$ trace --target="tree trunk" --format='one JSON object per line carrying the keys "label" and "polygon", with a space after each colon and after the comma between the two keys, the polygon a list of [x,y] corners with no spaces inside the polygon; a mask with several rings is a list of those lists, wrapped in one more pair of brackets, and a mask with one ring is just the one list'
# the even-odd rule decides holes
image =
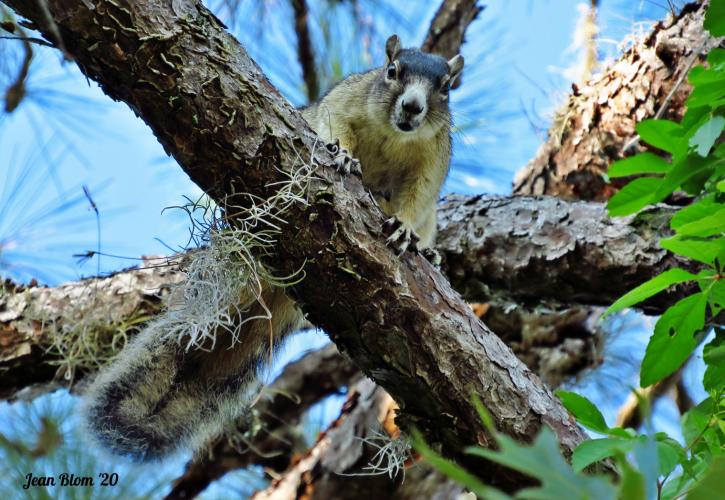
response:
{"label": "tree trunk", "polygon": [[607,200],[621,184],[607,184],[603,175],[611,162],[646,148],[637,141],[635,125],[642,120],[655,117],[679,121],[684,113],[684,102],[692,89],[685,79],[691,66],[699,61],[716,42],[703,30],[704,2],[686,4],[678,16],[667,22],[657,23],[652,31],[643,41],[635,43],[614,66],[582,87],[573,86],[573,92],[556,114],[547,139],[534,158],[515,177],[513,194],[548,194],[570,199],[595,200]]}

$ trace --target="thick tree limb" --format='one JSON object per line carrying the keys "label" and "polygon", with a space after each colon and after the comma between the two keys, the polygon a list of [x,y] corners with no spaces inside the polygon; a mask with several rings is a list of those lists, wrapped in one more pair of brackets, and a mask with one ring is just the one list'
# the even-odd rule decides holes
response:
{"label": "thick tree limb", "polygon": [[[408,254],[398,258],[385,245],[381,227],[383,216],[356,176],[339,177],[329,154],[317,147],[315,137],[296,111],[273,88],[239,44],[204,6],[191,0],[165,1],[50,0],[45,1],[59,28],[67,48],[87,76],[99,82],[106,93],[129,104],[152,129],[161,143],[199,186],[225,207],[231,193],[247,193],[266,199],[277,191],[272,184],[298,168],[300,160],[319,166],[307,189],[309,204],[287,211],[287,230],[282,233],[269,263],[287,275],[302,268],[308,277],[290,290],[313,323],[322,326],[359,367],[385,388],[401,406],[400,427],[418,426],[430,442],[441,444],[446,453],[474,466],[461,450],[473,440],[484,446],[492,445],[470,401],[471,393],[479,394],[499,429],[518,440],[529,441],[543,425],[551,426],[567,456],[585,436],[553,395],[472,312],[422,256]],[[514,490],[522,485],[522,476],[489,464],[476,472],[499,488]],[[32,20],[40,16],[36,2],[5,0],[13,9]]]}
{"label": "thick tree limb", "polygon": [[[661,206],[632,217],[609,218],[603,204],[582,202],[568,202],[555,198],[485,196],[467,197],[453,195],[445,198],[439,206],[439,233],[436,246],[444,259],[444,269],[452,285],[469,300],[541,304],[547,301],[569,304],[608,305],[631,289],[668,268],[687,265],[686,261],[658,247],[659,238],[667,236],[672,209]],[[659,295],[639,307],[646,312],[658,314],[688,291],[677,287],[668,293]]]}
{"label": "thick tree limb", "polygon": [[18,391],[34,384],[48,384],[53,382],[66,383],[79,380],[85,372],[97,369],[124,346],[127,336],[132,335],[138,327],[162,310],[162,297],[169,287],[185,278],[178,268],[179,259],[169,262],[163,258],[146,261],[147,267],[120,272],[110,277],[68,283],[54,288],[32,286],[22,287],[6,281],[0,288],[0,399],[13,398]]}
{"label": "thick tree limb", "polygon": [[[667,268],[687,265],[683,260],[658,248],[656,241],[667,233],[671,208],[661,207],[634,217],[609,219],[603,206],[596,203],[568,202],[552,198],[481,196],[467,197],[447,196],[439,206],[439,231],[437,247],[444,259],[443,270],[455,289],[469,301],[490,304],[480,315],[526,364],[553,386],[562,379],[594,364],[592,338],[578,333],[592,330],[593,317],[579,305],[607,305],[634,286]],[[70,283],[54,288],[29,287],[18,289],[9,283],[0,296],[0,367],[4,371],[0,388],[0,398],[9,398],[27,385],[45,383],[56,379],[57,350],[48,350],[56,332],[83,332],[78,327],[95,328],[107,334],[96,339],[107,346],[120,327],[129,326],[128,334],[162,309],[160,292],[185,279],[177,260],[153,259],[144,264],[152,267],[123,271],[109,277]],[[680,286],[642,305],[647,312],[658,315],[688,291]],[[72,379],[76,381],[97,365],[80,363],[79,370],[72,370]],[[64,351],[73,350],[70,343],[64,344]],[[534,312],[549,312],[547,317]]]}
{"label": "thick tree limb", "polygon": [[684,102],[691,89],[685,78],[690,66],[716,43],[703,29],[704,4],[700,2],[686,5],[678,16],[670,22],[659,22],[643,41],[632,46],[611,68],[582,87],[576,87],[566,103],[557,113],[545,144],[540,148],[537,154],[516,176],[513,190],[515,194],[549,194],[571,199],[606,200],[619,186],[607,184],[603,177],[610,163],[626,155],[643,149],[641,144],[636,147],[636,122],[655,117],[679,120],[684,112]]}

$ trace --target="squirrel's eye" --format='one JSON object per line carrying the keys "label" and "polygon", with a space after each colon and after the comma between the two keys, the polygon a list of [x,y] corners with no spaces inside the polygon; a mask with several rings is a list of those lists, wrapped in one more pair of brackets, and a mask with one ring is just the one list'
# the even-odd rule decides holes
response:
{"label": "squirrel's eye", "polygon": [[397,71],[395,65],[390,65],[387,70],[386,77],[391,80],[395,79],[397,75]]}

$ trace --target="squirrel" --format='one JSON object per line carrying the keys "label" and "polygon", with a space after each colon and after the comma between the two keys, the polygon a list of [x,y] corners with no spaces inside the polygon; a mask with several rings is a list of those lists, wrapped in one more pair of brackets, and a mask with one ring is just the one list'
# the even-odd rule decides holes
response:
{"label": "squirrel", "polygon": [[[257,380],[257,371],[267,363],[271,336],[274,349],[287,336],[303,326],[305,316],[281,288],[262,282],[261,297],[252,293],[239,299],[249,319],[234,333],[219,328],[213,343],[198,349],[186,350],[176,339],[164,334],[162,321],[151,322],[130,343],[110,366],[102,370],[87,390],[83,415],[94,439],[104,447],[137,460],[160,459],[183,447],[199,448],[250,409],[250,394]],[[388,218],[386,225],[391,229],[388,244],[399,253],[409,250],[420,250],[437,265],[439,258],[431,248],[436,235],[436,208],[440,190],[449,168],[451,152],[451,116],[449,106],[449,90],[463,68],[463,58],[459,54],[449,60],[414,49],[402,49],[398,35],[393,35],[385,42],[386,64],[380,68],[347,77],[317,102],[301,110],[303,117],[335,154],[335,162],[341,171],[359,170],[364,186],[369,189]],[[264,317],[265,307],[272,312],[270,320]]]}

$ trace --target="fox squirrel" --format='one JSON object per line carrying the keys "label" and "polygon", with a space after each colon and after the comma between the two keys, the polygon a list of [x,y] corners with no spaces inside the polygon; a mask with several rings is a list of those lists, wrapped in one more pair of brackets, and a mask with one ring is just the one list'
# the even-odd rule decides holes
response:
{"label": "fox squirrel", "polygon": [[[141,460],[160,458],[183,446],[197,448],[245,412],[249,405],[249,392],[266,360],[271,336],[276,347],[285,336],[302,327],[303,314],[282,288],[264,283],[259,304],[250,297],[239,298],[251,304],[248,318],[264,317],[264,305],[272,311],[272,319],[251,319],[243,324],[237,334],[221,330],[216,333],[216,342],[207,349],[187,350],[176,340],[162,334],[162,322],[151,322],[120,354],[118,359],[100,373],[88,390],[83,414],[96,440],[114,452]],[[363,182],[389,217],[390,235],[387,242],[398,252],[420,249],[430,253],[429,258],[436,260],[436,254],[430,251],[436,232],[436,207],[440,189],[448,171],[451,153],[451,117],[449,109],[449,89],[463,68],[463,57],[458,55],[449,60],[414,49],[402,49],[396,34],[386,41],[386,65],[368,72],[351,75],[334,87],[321,100],[302,110],[302,115],[323,140],[330,143],[339,168],[345,170],[360,168]]]}

